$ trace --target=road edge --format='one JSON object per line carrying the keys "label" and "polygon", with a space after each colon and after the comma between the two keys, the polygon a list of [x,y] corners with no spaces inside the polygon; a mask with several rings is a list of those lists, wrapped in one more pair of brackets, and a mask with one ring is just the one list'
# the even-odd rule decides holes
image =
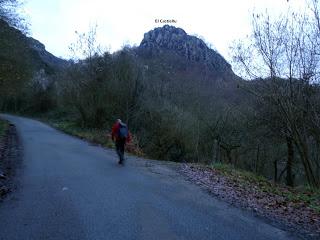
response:
{"label": "road edge", "polygon": [[16,176],[17,170],[21,167],[22,157],[22,147],[20,139],[15,125],[6,119],[4,118],[0,118],[8,123],[8,127],[5,131],[5,133],[0,139],[0,200],[4,199],[12,192],[17,189],[18,183]]}

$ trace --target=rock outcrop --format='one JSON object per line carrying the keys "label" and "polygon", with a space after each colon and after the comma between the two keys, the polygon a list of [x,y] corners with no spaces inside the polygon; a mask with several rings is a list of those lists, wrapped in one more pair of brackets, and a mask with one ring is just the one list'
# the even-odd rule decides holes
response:
{"label": "rock outcrop", "polygon": [[230,64],[218,53],[212,49],[209,48],[204,41],[194,36],[188,35],[183,29],[174,27],[173,26],[165,25],[165,26],[157,28],[148,32],[144,34],[144,38],[140,44],[139,49],[144,52],[153,55],[159,54],[164,50],[169,50],[173,51],[187,59],[191,61],[198,62],[206,64],[217,72],[224,73],[228,72],[233,74]]}
{"label": "rock outcrop", "polygon": [[34,70],[44,69],[48,72],[51,72],[67,65],[67,61],[54,56],[46,50],[44,45],[37,40],[34,39],[25,35],[19,30],[12,27],[6,22],[0,19],[0,60],[1,58],[3,63],[5,61],[16,62],[23,62],[23,59],[31,65]]}
{"label": "rock outcrop", "polygon": [[30,37],[29,39],[28,37],[28,43],[30,48],[37,52],[39,56],[42,60],[44,62],[50,66],[54,67],[55,68],[65,68],[63,67],[67,66],[67,61],[63,59],[57,57],[50,53],[51,52],[46,51],[45,45],[35,39]]}

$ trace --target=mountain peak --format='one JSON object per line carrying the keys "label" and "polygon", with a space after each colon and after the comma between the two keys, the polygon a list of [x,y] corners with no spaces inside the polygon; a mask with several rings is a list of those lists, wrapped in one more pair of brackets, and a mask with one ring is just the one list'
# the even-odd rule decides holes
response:
{"label": "mountain peak", "polygon": [[142,40],[160,40],[159,35],[160,37],[162,36],[166,38],[175,37],[173,38],[186,37],[187,35],[187,34],[183,29],[168,25],[164,25],[163,27],[159,27],[152,30],[144,34],[144,39]]}
{"label": "mountain peak", "polygon": [[159,27],[152,30],[144,34],[144,37],[139,47],[139,48],[152,54],[157,54],[162,52],[165,50],[173,51],[179,55],[191,61],[193,61],[207,64],[210,67],[214,69],[218,72],[228,72],[232,71],[231,66],[221,55],[212,49],[207,46],[205,42],[197,37],[193,36],[187,34],[183,29],[168,25],[164,25],[163,27]]}

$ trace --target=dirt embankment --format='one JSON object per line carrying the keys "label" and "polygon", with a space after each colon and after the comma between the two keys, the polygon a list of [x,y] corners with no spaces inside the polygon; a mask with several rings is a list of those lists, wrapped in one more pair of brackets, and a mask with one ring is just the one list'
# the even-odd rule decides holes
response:
{"label": "dirt embankment", "polygon": [[4,197],[16,187],[13,180],[17,168],[20,162],[21,157],[20,152],[20,146],[18,137],[16,129],[13,124],[8,124],[4,131],[4,134],[0,138],[0,198]]}
{"label": "dirt embankment", "polygon": [[[207,167],[189,164],[185,164],[180,171],[192,182],[203,187],[216,197],[231,204],[244,209],[252,210],[256,215],[269,220],[277,226],[289,231],[293,232],[302,239],[320,239],[320,215],[319,211],[311,207],[310,201],[313,200],[313,204],[319,206],[319,199],[312,199],[311,195],[298,193],[291,189],[285,187],[275,186],[266,181],[247,178],[236,171],[232,172],[224,172],[220,170]],[[270,189],[274,189],[273,193]],[[313,194],[317,197],[318,195]]]}

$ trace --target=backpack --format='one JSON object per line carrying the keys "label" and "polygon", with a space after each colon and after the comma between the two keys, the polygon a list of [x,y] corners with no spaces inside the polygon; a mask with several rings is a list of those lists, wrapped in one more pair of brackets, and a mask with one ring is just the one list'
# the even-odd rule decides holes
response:
{"label": "backpack", "polygon": [[120,124],[119,130],[118,133],[118,137],[121,139],[126,139],[128,136],[128,129],[126,125],[124,124]]}

